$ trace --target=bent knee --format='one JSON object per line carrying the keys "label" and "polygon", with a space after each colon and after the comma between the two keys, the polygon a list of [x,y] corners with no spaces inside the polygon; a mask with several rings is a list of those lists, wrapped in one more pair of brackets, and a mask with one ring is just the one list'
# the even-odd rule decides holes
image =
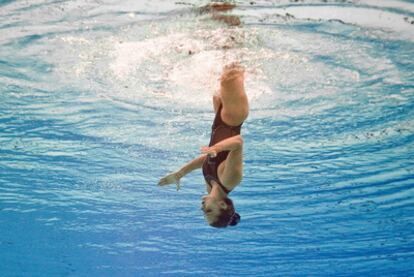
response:
{"label": "bent knee", "polygon": [[237,126],[241,124],[245,121],[248,116],[249,111],[248,108],[244,108],[240,109],[240,108],[235,111],[230,111],[229,113],[226,109],[226,111],[222,111],[221,116],[222,116],[222,120],[228,125],[233,126]]}

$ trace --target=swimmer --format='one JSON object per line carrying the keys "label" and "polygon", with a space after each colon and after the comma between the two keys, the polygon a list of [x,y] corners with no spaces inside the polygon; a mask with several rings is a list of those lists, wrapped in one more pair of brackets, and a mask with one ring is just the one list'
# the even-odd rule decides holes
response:
{"label": "swimmer", "polygon": [[218,21],[222,22],[228,25],[229,26],[240,26],[241,24],[240,18],[237,16],[225,14],[221,14],[224,12],[230,11],[236,7],[237,6],[233,3],[227,2],[215,2],[207,4],[207,5],[200,8],[198,10],[201,14],[208,13],[212,14],[212,19]]}
{"label": "swimmer", "polygon": [[221,12],[223,12],[231,10],[235,8],[237,6],[233,3],[227,2],[212,2],[200,8],[199,7],[199,12],[202,13]]}
{"label": "swimmer", "polygon": [[162,186],[176,183],[178,191],[180,184],[180,179],[190,172],[196,169],[202,168],[208,194],[202,197],[202,204],[201,208],[204,213],[205,218],[209,225],[217,228],[237,225],[240,220],[240,215],[236,212],[232,201],[229,197],[230,192],[241,182],[243,169],[243,139],[240,133],[242,124],[247,117],[249,112],[248,100],[244,88],[244,68],[238,63],[232,63],[224,67],[220,81],[220,89],[219,94],[213,96],[213,103],[215,114],[209,146],[202,147],[200,156],[192,160],[177,171],[166,176],[160,179],[158,185]]}

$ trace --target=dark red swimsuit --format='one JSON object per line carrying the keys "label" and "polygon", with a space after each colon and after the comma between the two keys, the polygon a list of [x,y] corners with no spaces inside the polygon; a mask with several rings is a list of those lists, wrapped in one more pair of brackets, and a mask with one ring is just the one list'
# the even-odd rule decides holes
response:
{"label": "dark red swimsuit", "polygon": [[[220,104],[213,123],[211,136],[209,146],[210,147],[223,140],[233,136],[240,135],[241,127],[243,123],[237,126],[230,126],[223,122],[221,115],[222,105]],[[223,151],[219,153],[213,158],[208,155],[202,167],[204,177],[208,185],[212,188],[211,180],[213,180],[219,184],[226,193],[231,192],[223,186],[219,179],[218,174],[218,168],[221,163],[226,160],[226,159],[230,151]]]}

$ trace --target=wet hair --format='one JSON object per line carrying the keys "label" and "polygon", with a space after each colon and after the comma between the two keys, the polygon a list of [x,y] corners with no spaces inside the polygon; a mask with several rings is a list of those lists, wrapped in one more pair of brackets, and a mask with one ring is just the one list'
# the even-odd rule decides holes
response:
{"label": "wet hair", "polygon": [[234,205],[231,199],[226,197],[226,198],[222,200],[227,204],[227,208],[226,209],[220,208],[220,213],[217,217],[216,220],[211,223],[210,226],[218,228],[223,228],[229,226],[233,226],[237,225],[240,221],[241,216],[237,213],[235,211]]}

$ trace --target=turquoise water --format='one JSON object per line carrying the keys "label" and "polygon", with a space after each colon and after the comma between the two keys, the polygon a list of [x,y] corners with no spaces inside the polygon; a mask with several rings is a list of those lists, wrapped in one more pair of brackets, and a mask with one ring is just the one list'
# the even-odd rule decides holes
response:
{"label": "turquoise water", "polygon": [[[405,276],[414,275],[414,2],[408,1],[238,1],[238,7],[226,14],[240,17],[242,26],[230,27],[196,10],[206,1],[76,1],[0,1],[0,276],[292,276],[338,275]],[[242,218],[239,225],[224,230],[211,228],[205,223],[200,206],[205,189],[201,172],[194,172],[184,178],[179,193],[172,187],[156,187],[157,180],[199,154],[200,147],[208,143],[213,113],[211,100],[222,65],[233,60],[241,60],[246,67],[246,88],[252,111],[242,130],[245,141],[245,175],[242,183],[231,195]]]}

